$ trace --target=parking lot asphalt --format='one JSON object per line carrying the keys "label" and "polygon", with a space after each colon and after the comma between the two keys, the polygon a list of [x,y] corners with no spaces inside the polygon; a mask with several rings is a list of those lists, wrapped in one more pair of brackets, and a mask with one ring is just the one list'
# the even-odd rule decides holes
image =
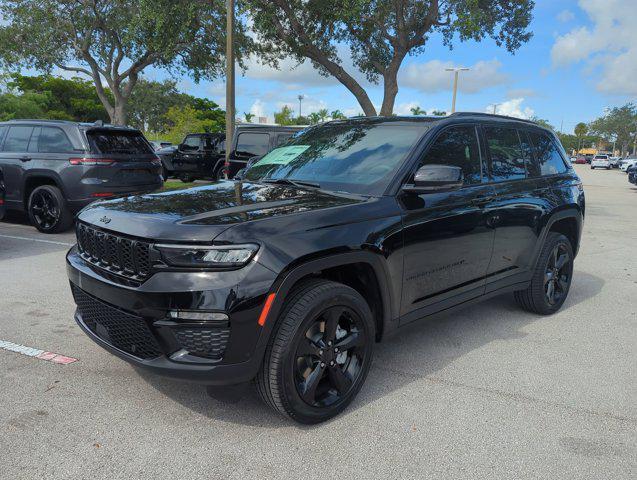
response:
{"label": "parking lot asphalt", "polygon": [[291,478],[480,478],[621,479],[636,478],[637,461],[637,191],[620,171],[590,171],[588,166],[575,166],[585,185],[587,204],[585,227],[571,292],[561,312],[546,318],[520,311],[509,294],[433,321],[419,324],[377,346],[375,360],[365,386],[351,407],[333,421],[313,427],[298,426],[266,408],[253,393],[236,404],[221,403],[208,397],[202,387],[156,377],[137,370],[96,346],[73,322],[74,307],[65,274],[64,256],[74,234],[43,236],[14,215],[0,226],[0,339],[80,359],[66,366],[0,349],[0,479],[204,478],[211,479]]}

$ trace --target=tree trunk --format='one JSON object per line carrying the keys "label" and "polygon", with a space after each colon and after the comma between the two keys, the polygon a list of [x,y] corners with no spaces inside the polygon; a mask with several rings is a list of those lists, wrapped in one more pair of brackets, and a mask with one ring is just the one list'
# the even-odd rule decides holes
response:
{"label": "tree trunk", "polygon": [[395,75],[392,77],[384,77],[384,92],[383,101],[380,112],[380,116],[392,116],[396,97],[398,92],[398,88],[397,79]]}
{"label": "tree trunk", "polygon": [[111,124],[119,126],[125,126],[127,123],[127,101],[122,99],[118,101],[116,100],[115,106],[109,114],[111,118]]}

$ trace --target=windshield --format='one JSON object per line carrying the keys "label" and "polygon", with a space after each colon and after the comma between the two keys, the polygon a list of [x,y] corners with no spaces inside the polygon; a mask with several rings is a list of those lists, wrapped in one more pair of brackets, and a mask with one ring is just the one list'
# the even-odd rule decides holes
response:
{"label": "windshield", "polygon": [[319,184],[321,188],[370,195],[381,195],[414,144],[429,127],[426,123],[415,122],[407,124],[403,123],[342,123],[338,122],[312,127],[299,133],[286,142],[284,146],[275,149],[256,162],[245,174],[244,180],[249,181],[278,180],[282,179]]}

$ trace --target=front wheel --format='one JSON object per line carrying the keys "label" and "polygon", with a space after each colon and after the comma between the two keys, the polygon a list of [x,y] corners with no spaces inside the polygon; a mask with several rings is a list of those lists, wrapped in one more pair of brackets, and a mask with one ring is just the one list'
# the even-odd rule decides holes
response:
{"label": "front wheel", "polygon": [[525,310],[544,315],[551,315],[560,309],[566,299],[569,292],[572,279],[574,254],[571,244],[567,237],[556,232],[549,232],[541,252],[532,278],[529,287],[525,290],[515,292],[515,298],[518,304]]}
{"label": "front wheel", "polygon": [[62,193],[58,187],[50,185],[43,185],[34,189],[29,197],[28,208],[28,212],[31,223],[41,232],[50,234],[62,232],[69,229],[73,221],[73,216],[67,205],[66,201]]}
{"label": "front wheel", "polygon": [[360,391],[371,365],[375,333],[373,317],[367,302],[357,291],[345,285],[330,281],[319,279],[302,284],[294,290],[285,305],[274,329],[267,349],[263,365],[257,377],[257,389],[264,402],[280,413],[300,423],[313,424],[328,420],[343,411]]}

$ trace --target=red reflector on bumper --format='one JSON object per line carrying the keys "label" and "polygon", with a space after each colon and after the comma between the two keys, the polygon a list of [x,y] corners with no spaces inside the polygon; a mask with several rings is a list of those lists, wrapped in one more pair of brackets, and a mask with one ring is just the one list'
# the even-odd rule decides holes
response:
{"label": "red reflector on bumper", "polygon": [[265,323],[269,312],[276,295],[275,293],[270,293],[267,297],[264,305],[258,320],[258,324],[262,327]]}
{"label": "red reflector on bumper", "polygon": [[114,195],[113,193],[107,192],[102,192],[98,193],[95,193],[91,194],[91,197],[110,197]]}

